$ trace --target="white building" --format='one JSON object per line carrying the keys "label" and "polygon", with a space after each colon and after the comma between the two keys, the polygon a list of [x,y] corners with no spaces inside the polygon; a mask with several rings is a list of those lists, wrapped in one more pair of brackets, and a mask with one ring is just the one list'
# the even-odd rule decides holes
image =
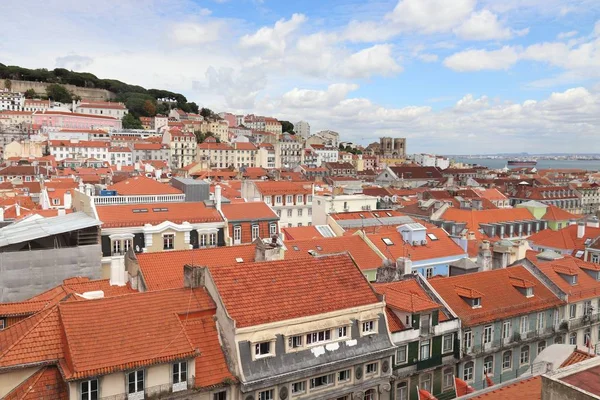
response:
{"label": "white building", "polygon": [[280,167],[285,168],[294,168],[302,163],[303,144],[293,135],[283,135],[280,141],[275,144],[275,148],[276,152],[280,154],[281,163]]}
{"label": "white building", "polygon": [[327,225],[327,217],[329,214],[345,212],[357,212],[377,209],[377,197],[361,194],[355,194],[351,195],[339,195],[335,196],[327,195],[315,195],[312,204],[312,225]]}
{"label": "white building", "polygon": [[242,197],[248,201],[263,201],[267,204],[272,207],[279,217],[281,227],[289,227],[308,226],[312,225],[313,184],[308,184],[286,181],[260,181],[244,180],[242,184],[241,193]]}
{"label": "white building", "polygon": [[339,156],[339,151],[337,147],[331,147],[323,145],[311,145],[314,152],[317,156],[317,166],[321,167],[320,166],[327,162],[338,162]]}
{"label": "white building", "polygon": [[116,118],[121,119],[129,112],[123,103],[111,102],[81,102],[74,104],[74,112],[82,114],[99,115],[108,116]]}
{"label": "white building", "polygon": [[423,154],[414,154],[412,157],[415,163],[423,166],[430,167],[436,167],[443,170],[449,168],[450,164],[450,159],[443,157],[434,155],[421,153]]}
{"label": "white building", "polygon": [[128,166],[133,165],[132,154],[132,150],[128,147],[110,147],[109,149],[110,161],[111,165],[124,165]]}
{"label": "white building", "polygon": [[111,146],[110,142],[106,141],[82,141],[75,139],[69,140],[50,140],[48,143],[49,152],[58,160],[71,159],[84,159],[93,158],[104,161],[109,161],[109,150]]}
{"label": "white building", "polygon": [[269,143],[263,143],[258,146],[257,162],[257,166],[267,169],[279,168],[281,164],[281,160],[278,154],[274,145]]}
{"label": "white building", "polygon": [[295,124],[294,125],[294,132],[298,135],[306,139],[310,136],[310,125],[308,122],[304,121],[300,121]]}
{"label": "white building", "polygon": [[9,111],[22,111],[25,99],[24,95],[22,93],[14,92],[8,90],[0,91],[0,111],[8,110]]}
{"label": "white building", "polygon": [[322,131],[317,132],[317,135],[322,137],[325,139],[326,143],[338,149],[339,143],[340,134],[337,132],[329,130],[324,130]]}

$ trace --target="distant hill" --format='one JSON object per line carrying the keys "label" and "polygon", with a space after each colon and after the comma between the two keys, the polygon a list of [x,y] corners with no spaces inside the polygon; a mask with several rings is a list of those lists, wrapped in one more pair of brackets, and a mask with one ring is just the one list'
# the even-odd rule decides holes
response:
{"label": "distant hill", "polygon": [[[85,89],[99,89],[107,91],[106,98],[112,101],[119,101],[125,103],[131,114],[137,118],[141,116],[153,116],[157,114],[168,114],[170,106],[166,103],[157,101],[157,99],[172,99],[176,102],[170,108],[177,107],[187,112],[199,113],[199,106],[193,102],[188,102],[185,96],[181,94],[159,89],[147,89],[143,87],[129,84],[113,79],[101,79],[88,72],[76,72],[61,68],[50,70],[44,68],[38,69],[30,69],[17,66],[6,66],[0,62],[0,86],[5,87],[4,80],[28,81],[64,85],[74,95],[78,96],[77,92],[70,89],[70,85]],[[87,91],[102,97],[102,91]],[[38,94],[42,94],[37,86],[31,85]],[[45,85],[38,85],[44,89]],[[84,89],[80,93],[87,93]],[[33,96],[33,91],[28,94]]]}

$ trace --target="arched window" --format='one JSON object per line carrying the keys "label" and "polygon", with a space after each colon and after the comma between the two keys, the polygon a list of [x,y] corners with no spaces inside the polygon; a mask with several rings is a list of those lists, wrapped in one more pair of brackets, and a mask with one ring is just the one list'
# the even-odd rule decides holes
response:
{"label": "arched window", "polygon": [[537,354],[540,354],[546,347],[546,342],[545,340],[543,341],[538,342]]}
{"label": "arched window", "polygon": [[563,342],[563,340],[562,336],[557,336],[556,338],[555,336],[554,343],[557,344],[562,344]]}
{"label": "arched window", "polygon": [[506,351],[503,353],[502,364],[502,368],[503,370],[507,370],[512,368],[512,351]]}
{"label": "arched window", "polygon": [[376,393],[374,389],[370,389],[366,391],[364,395],[364,400],[376,400]]}
{"label": "arched window", "polygon": [[472,361],[468,361],[470,362],[465,363],[463,371],[463,380],[468,381],[472,381],[473,379],[473,374],[474,364]]}
{"label": "arched window", "polygon": [[520,358],[520,365],[528,364],[529,362],[529,346],[523,346],[521,347]]}
{"label": "arched window", "polygon": [[484,358],[484,367],[483,372],[489,374],[493,374],[493,366],[494,360],[493,356],[488,356]]}

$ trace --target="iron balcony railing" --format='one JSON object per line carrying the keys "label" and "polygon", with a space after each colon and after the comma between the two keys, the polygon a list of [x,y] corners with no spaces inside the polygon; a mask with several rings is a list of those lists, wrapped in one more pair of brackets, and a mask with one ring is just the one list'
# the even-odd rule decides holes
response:
{"label": "iron balcony railing", "polygon": [[600,314],[588,314],[578,318],[568,320],[568,329],[570,330],[575,329],[594,324],[600,321]]}
{"label": "iron balcony railing", "polygon": [[425,360],[421,360],[417,362],[417,370],[420,371],[426,369],[437,367],[442,365],[442,356],[438,355]]}
{"label": "iron balcony railing", "polygon": [[511,347],[520,342],[529,341],[538,338],[542,338],[552,334],[556,331],[554,327],[547,327],[543,328],[521,333],[517,332],[514,333],[508,337],[504,338],[498,338],[486,343],[481,342],[468,348],[463,348],[463,355],[472,355],[476,356],[481,354],[494,352],[502,348]]}
{"label": "iron balcony railing", "polygon": [[170,399],[175,397],[177,392],[183,392],[191,389],[194,387],[193,378],[186,380],[188,381],[175,384],[172,383],[152,386],[144,389],[143,392],[139,392],[132,394],[124,393],[110,396],[100,397],[99,400],[140,400],[142,399],[147,400]]}

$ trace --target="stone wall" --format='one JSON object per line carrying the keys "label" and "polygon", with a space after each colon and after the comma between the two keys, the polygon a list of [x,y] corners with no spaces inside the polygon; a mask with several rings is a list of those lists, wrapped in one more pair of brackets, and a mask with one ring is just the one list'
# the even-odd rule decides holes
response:
{"label": "stone wall", "polygon": [[[79,87],[68,84],[63,84],[69,91],[83,99],[97,101],[104,101],[117,98],[115,94],[105,89],[87,88]],[[46,95],[46,87],[51,83],[17,80],[11,80],[12,85],[10,90],[23,93],[29,89],[33,89],[38,95]],[[5,88],[4,80],[0,80],[0,90]]]}

